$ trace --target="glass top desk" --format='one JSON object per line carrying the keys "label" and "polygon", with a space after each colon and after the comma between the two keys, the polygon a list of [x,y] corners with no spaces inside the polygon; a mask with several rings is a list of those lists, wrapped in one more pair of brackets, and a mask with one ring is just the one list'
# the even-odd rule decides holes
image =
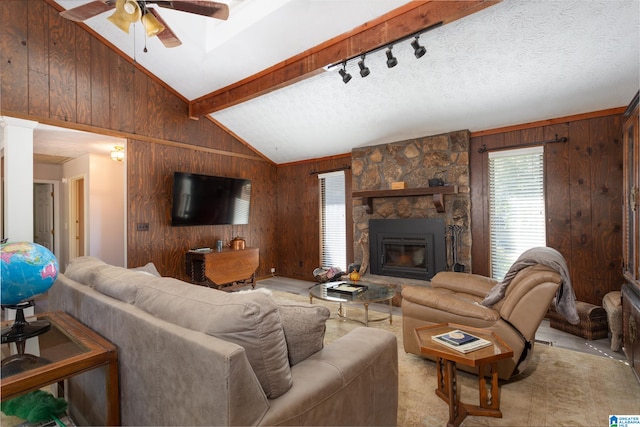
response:
{"label": "glass top desk", "polygon": [[[16,346],[11,344],[1,344],[2,360],[0,390],[1,400],[4,401],[51,384],[60,383],[66,379],[101,366],[107,365],[106,375],[107,425],[120,425],[119,390],[117,351],[115,346],[64,312],[50,312],[36,315],[25,320],[45,320],[51,322],[51,327],[47,332],[27,340],[27,354],[34,346],[39,352],[39,357],[27,356],[25,361],[15,357]],[[2,322],[2,328],[12,325],[13,321]]]}

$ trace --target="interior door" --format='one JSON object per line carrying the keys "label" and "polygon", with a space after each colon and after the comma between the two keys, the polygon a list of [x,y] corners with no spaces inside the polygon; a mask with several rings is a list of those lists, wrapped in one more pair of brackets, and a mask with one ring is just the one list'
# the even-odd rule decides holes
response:
{"label": "interior door", "polygon": [[34,241],[54,252],[54,191],[53,184],[47,183],[34,183]]}

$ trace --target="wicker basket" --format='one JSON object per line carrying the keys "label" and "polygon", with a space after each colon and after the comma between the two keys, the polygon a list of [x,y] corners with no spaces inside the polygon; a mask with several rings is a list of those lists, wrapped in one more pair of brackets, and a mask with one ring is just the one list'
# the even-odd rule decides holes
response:
{"label": "wicker basket", "polygon": [[563,316],[556,312],[553,306],[549,310],[548,315],[551,327],[560,330],[579,336],[588,340],[596,340],[608,337],[608,324],[606,311],[600,306],[596,306],[587,302],[576,301],[576,306],[580,320],[579,324],[575,325],[570,324]]}

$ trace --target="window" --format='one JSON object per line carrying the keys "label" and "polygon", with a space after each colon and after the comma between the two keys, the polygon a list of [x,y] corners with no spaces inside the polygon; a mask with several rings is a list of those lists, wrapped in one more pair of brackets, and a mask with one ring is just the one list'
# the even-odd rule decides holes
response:
{"label": "window", "polygon": [[491,273],[493,278],[501,280],[514,262],[525,250],[539,246],[546,246],[544,179],[543,157],[544,151],[543,147],[528,148],[493,152],[489,153],[489,209],[491,252]]}
{"label": "window", "polygon": [[320,252],[321,257],[320,262],[322,268],[336,267],[346,272],[346,221],[345,216],[346,212],[345,201],[345,179],[343,171],[320,174],[319,179],[321,204],[320,221],[320,241],[321,245]]}

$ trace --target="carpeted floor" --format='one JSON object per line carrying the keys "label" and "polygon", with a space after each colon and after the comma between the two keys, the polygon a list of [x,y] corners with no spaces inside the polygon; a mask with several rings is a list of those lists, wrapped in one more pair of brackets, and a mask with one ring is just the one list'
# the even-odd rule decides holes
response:
{"label": "carpeted floor", "polygon": [[[537,344],[527,370],[519,377],[501,385],[501,407],[503,419],[471,416],[465,419],[462,426],[557,426],[561,425],[584,426],[609,425],[609,415],[640,415],[640,386],[626,363],[611,359]],[[402,317],[394,314],[392,326],[386,321],[375,322],[370,326],[391,331],[398,337],[399,377],[399,400],[398,427],[446,425],[448,418],[448,406],[434,392],[436,381],[435,363],[404,352],[402,344]],[[338,318],[335,312],[338,304],[314,300],[314,303],[324,304],[332,310],[332,317],[327,323],[326,344],[358,327],[363,327],[358,323]],[[458,376],[463,402],[478,404],[477,377],[460,371]],[[273,291],[274,298],[309,302],[307,297],[289,293]],[[364,310],[348,306],[347,316],[362,319]],[[374,317],[381,313],[370,313]]]}
{"label": "carpeted floor", "polygon": [[[467,417],[462,426],[609,426],[608,415],[640,415],[640,387],[629,367],[624,361],[536,344],[532,360],[524,374],[501,385],[501,406],[504,418]],[[423,426],[444,426],[448,419],[448,405],[435,395],[436,372],[434,363],[414,355],[405,353],[402,344],[402,319],[396,309],[392,325],[386,320],[370,323],[371,327],[386,329],[394,333],[398,338],[399,378],[399,399],[398,426],[404,427]],[[323,304],[330,308],[332,315],[328,322],[325,340],[327,344],[362,325],[356,322],[340,319],[336,315],[337,304],[314,300],[314,303]],[[458,378],[461,389],[462,401],[474,404],[478,403],[477,377],[460,371]],[[308,297],[294,293],[273,291],[274,298],[308,302]],[[21,420],[0,414],[0,426],[20,425]],[[364,310],[348,306],[347,316],[362,319]],[[371,318],[381,317],[381,312],[371,312]]]}

